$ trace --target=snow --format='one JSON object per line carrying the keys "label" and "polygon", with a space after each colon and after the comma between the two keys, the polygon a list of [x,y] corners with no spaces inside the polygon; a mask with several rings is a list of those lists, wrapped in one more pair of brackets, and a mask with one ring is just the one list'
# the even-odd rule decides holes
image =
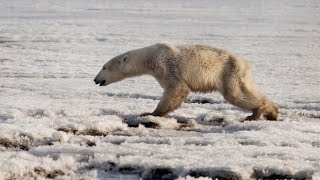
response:
{"label": "snow", "polygon": [[[171,0],[160,1],[130,0],[113,1],[91,0],[30,0],[22,1],[16,0],[0,2],[0,179],[28,178],[87,179],[157,179],[161,178],[176,179],[206,179],[210,178],[230,179],[283,178],[320,179],[320,59],[320,3],[316,0],[304,1],[294,0],[246,1],[220,0],[183,1]],[[153,111],[162,95],[162,90],[155,80],[147,76],[129,79],[102,88],[95,85],[93,79],[105,62],[117,54],[133,49],[150,45],[163,41],[168,41],[176,43],[208,44],[231,51],[251,61],[258,88],[263,90],[280,108],[281,117],[279,122],[265,121],[241,122],[250,112],[244,111],[227,103],[218,93],[202,94],[190,94],[186,102],[167,118],[151,117],[138,117],[139,114]]]}

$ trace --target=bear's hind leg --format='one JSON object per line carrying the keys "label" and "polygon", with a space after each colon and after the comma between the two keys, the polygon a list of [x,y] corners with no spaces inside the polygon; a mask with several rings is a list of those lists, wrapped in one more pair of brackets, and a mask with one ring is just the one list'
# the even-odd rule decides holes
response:
{"label": "bear's hind leg", "polygon": [[240,94],[239,92],[236,94],[228,94],[224,96],[226,100],[230,102],[230,103],[243,109],[250,110],[252,111],[252,115],[246,117],[246,120],[259,120],[263,114],[264,111],[262,107],[261,106],[262,102],[261,98],[258,97],[250,93],[245,93],[241,92]]}
{"label": "bear's hind leg", "polygon": [[259,92],[254,89],[256,88],[251,87],[251,84],[247,84],[247,82],[240,79],[240,78],[236,76],[234,77],[229,79],[229,80],[225,85],[224,89],[222,93],[225,99],[232,104],[239,107],[243,109],[250,110],[253,112],[252,115],[247,117],[246,120],[259,120],[264,113],[264,107],[263,105],[266,100],[265,96],[263,95]]}
{"label": "bear's hind leg", "polygon": [[238,83],[239,82],[238,86],[228,87],[223,94],[226,100],[230,102],[230,103],[243,109],[250,110],[253,112],[252,115],[247,117],[246,120],[258,120],[263,116],[268,120],[278,120],[279,116],[278,108],[277,107],[274,103],[270,101],[262,94],[248,84],[237,81],[238,82],[232,85],[234,85]]}
{"label": "bear's hind leg", "polygon": [[155,116],[166,116],[168,113],[173,111],[179,107],[185,100],[189,92],[189,91],[188,87],[182,84],[178,84],[180,85],[173,85],[170,87],[164,90],[163,96],[162,97],[156,109],[151,113],[146,113],[139,115],[142,116],[152,115]]}

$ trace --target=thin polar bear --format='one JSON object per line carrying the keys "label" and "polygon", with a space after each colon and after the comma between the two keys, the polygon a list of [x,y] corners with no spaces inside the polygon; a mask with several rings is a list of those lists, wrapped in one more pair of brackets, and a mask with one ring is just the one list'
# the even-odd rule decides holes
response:
{"label": "thin polar bear", "polygon": [[263,116],[269,120],[278,120],[279,114],[277,106],[264,95],[255,89],[249,63],[245,60],[224,50],[204,45],[174,45],[166,43],[159,43],[154,45],[126,52],[113,58],[105,64],[94,80],[96,84],[103,86],[120,81],[126,78],[147,74],[153,76],[159,83],[164,90],[163,96],[155,110],[151,113],[145,113],[141,115],[165,116],[179,107],[184,102],[190,91],[205,93],[215,91],[220,92],[227,101],[234,105],[244,109],[252,111],[252,115],[245,118],[248,120],[258,120]]}

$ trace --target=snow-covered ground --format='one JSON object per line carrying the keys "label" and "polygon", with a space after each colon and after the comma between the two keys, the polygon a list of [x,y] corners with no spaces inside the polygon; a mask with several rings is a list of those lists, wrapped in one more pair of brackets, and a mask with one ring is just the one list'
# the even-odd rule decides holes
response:
{"label": "snow-covered ground", "polygon": [[[44,177],[49,178],[137,179],[141,177],[146,179],[210,177],[224,179],[279,178],[320,179],[320,2],[316,0],[305,1],[297,0],[270,0],[266,1],[234,0],[214,0],[188,1],[168,0],[160,1],[128,0],[114,1],[92,0],[9,0],[0,0],[0,179]],[[102,88],[95,85],[93,79],[105,62],[113,56],[129,50],[154,44],[162,41],[213,45],[233,52],[249,60],[252,64],[257,86],[280,106],[281,119],[279,122],[263,121],[240,123],[250,113],[228,104],[218,93],[204,94],[191,94],[186,102],[168,118],[147,117],[143,118],[136,117],[141,113],[154,111],[163,91],[151,77],[141,77],[127,80]]]}

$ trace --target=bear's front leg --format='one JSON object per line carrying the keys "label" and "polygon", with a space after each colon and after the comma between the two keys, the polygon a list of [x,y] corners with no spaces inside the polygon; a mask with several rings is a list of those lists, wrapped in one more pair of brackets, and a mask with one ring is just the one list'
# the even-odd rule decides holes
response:
{"label": "bear's front leg", "polygon": [[151,113],[144,113],[139,116],[146,116],[150,115],[155,116],[160,116],[162,117],[167,115],[168,113],[173,111],[179,107],[185,100],[189,92],[189,88],[183,85],[174,85],[176,86],[172,86],[169,88],[165,89],[162,97],[156,109]]}

